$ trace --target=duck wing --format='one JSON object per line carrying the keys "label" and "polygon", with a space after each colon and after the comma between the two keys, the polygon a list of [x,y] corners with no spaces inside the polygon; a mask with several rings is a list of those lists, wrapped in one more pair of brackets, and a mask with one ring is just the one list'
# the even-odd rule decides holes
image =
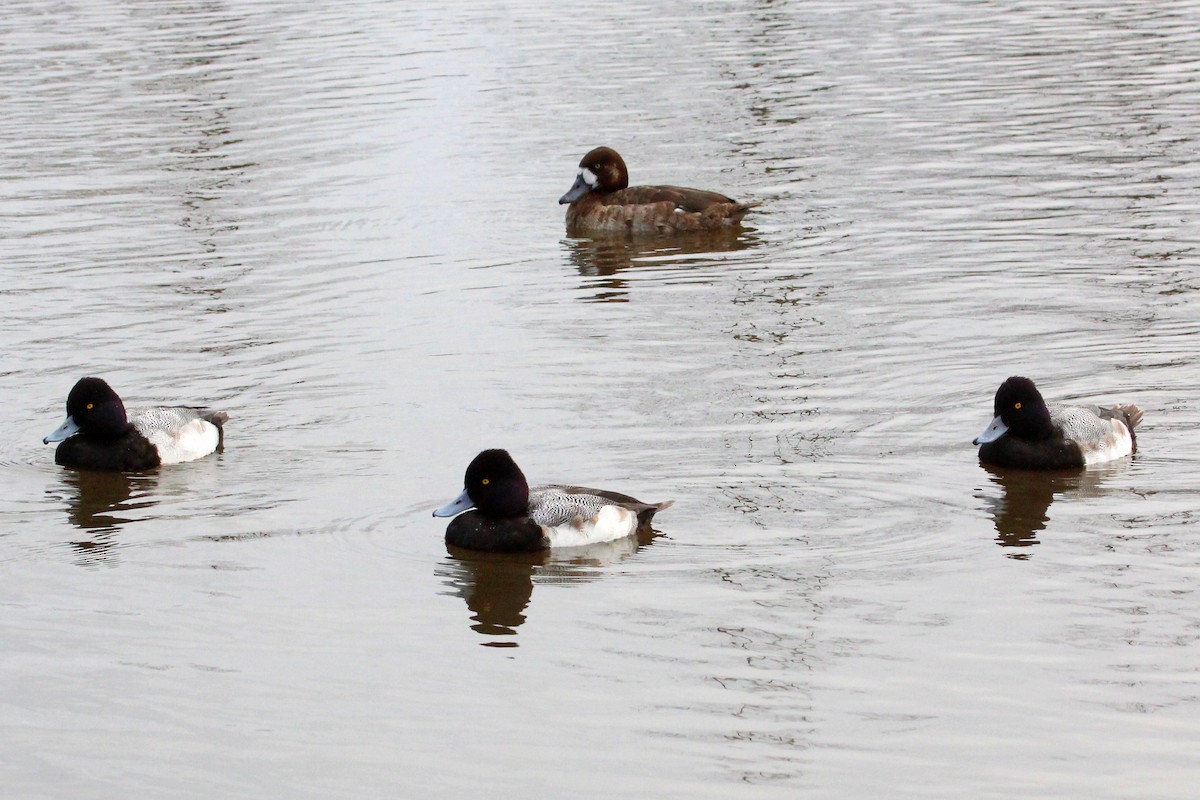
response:
{"label": "duck wing", "polygon": [[1061,430],[1064,438],[1075,442],[1085,449],[1090,446],[1095,447],[1101,445],[1113,431],[1112,421],[1115,417],[1109,409],[1103,409],[1097,406],[1056,406],[1049,407],[1052,423]]}
{"label": "duck wing", "polygon": [[219,428],[228,418],[228,414],[203,407],[173,406],[164,406],[137,410],[130,414],[130,421],[142,434],[148,436],[153,432],[176,430],[196,420],[204,420]]}
{"label": "duck wing", "polygon": [[529,517],[540,524],[554,526],[564,524],[576,519],[591,519],[603,506],[613,505],[632,511],[637,515],[639,525],[648,524],[656,512],[672,505],[673,501],[658,503],[645,503],[630,496],[615,492],[584,487],[561,485],[536,486],[530,490]]}
{"label": "duck wing", "polygon": [[602,205],[640,205],[664,202],[671,202],[674,207],[690,212],[702,212],[715,205],[730,204],[737,205],[736,201],[724,195],[714,192],[683,187],[665,185],[661,186],[636,186],[601,195]]}
{"label": "duck wing", "polygon": [[530,488],[528,518],[540,525],[551,527],[567,524],[575,520],[585,520],[593,518],[605,505],[613,504],[591,490],[580,487],[546,486]]}
{"label": "duck wing", "polygon": [[166,406],[143,409],[132,413],[129,418],[132,425],[143,437],[155,445],[164,464],[176,463],[201,457],[223,447],[223,424],[228,418],[228,414],[203,407]]}

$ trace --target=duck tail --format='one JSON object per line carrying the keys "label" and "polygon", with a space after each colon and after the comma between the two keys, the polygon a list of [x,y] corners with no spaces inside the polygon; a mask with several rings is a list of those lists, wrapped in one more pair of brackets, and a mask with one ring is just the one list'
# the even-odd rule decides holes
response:
{"label": "duck tail", "polygon": [[1124,417],[1130,431],[1142,421],[1144,412],[1137,405],[1118,405],[1113,408]]}
{"label": "duck tail", "polygon": [[1131,442],[1131,452],[1137,453],[1137,436],[1135,432],[1135,428],[1141,421],[1143,417],[1143,411],[1136,405],[1129,404],[1129,405],[1115,405],[1112,410],[1123,420],[1128,430]]}
{"label": "duck tail", "polygon": [[736,203],[732,214],[730,214],[729,219],[730,223],[735,224],[740,223],[746,214],[751,210],[761,206],[763,202],[755,201],[756,202]]}
{"label": "duck tail", "polygon": [[229,419],[228,413],[221,411],[212,412],[214,411],[203,410],[202,417],[207,421],[219,428]]}
{"label": "duck tail", "polygon": [[651,504],[641,504],[642,506],[637,512],[639,528],[649,525],[655,514],[660,511],[670,507],[674,504],[674,500],[669,500],[664,502]]}
{"label": "duck tail", "polygon": [[217,452],[223,451],[224,432],[223,427],[224,423],[229,419],[228,413],[221,411],[215,411],[206,408],[202,409],[198,409],[202,418],[216,427],[218,432],[218,437]]}

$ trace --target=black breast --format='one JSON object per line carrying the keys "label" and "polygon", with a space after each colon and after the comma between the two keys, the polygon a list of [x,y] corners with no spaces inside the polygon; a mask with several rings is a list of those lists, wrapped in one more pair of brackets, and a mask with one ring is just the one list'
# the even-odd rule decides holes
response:
{"label": "black breast", "polygon": [[523,517],[504,519],[487,518],[474,509],[459,515],[449,522],[445,538],[448,544],[469,549],[492,552],[531,552],[546,549],[550,546],[540,526]]}
{"label": "black breast", "polygon": [[1079,446],[1075,443],[1061,438],[1030,441],[1019,439],[1011,435],[1006,435],[995,441],[983,444],[979,450],[979,457],[982,462],[1002,467],[1051,470],[1079,468],[1085,465],[1083,454]]}
{"label": "black breast", "polygon": [[63,441],[56,449],[55,458],[56,463],[63,466],[90,469],[116,471],[135,471],[153,468],[160,465],[161,459],[154,445],[136,431],[132,430],[123,437],[113,440],[95,440],[82,435],[73,436]]}

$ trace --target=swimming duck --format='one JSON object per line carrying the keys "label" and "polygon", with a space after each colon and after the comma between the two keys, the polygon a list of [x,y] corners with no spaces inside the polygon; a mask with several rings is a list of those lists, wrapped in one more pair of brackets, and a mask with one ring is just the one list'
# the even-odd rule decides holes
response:
{"label": "swimming duck", "polygon": [[434,517],[455,517],[446,528],[446,543],[460,547],[495,552],[525,552],[557,547],[582,546],[626,537],[649,525],[655,513],[671,505],[671,501],[655,504],[643,503],[629,496],[602,490],[560,485],[529,487],[523,474],[506,450],[490,449],[478,454],[467,468],[464,479],[465,489],[459,497],[433,512]]}
{"label": "swimming duck", "polygon": [[998,466],[1028,469],[1069,469],[1120,458],[1136,452],[1135,428],[1144,416],[1142,410],[1134,405],[1118,405],[1113,407],[1048,405],[1030,378],[1014,376],[1002,383],[995,396],[993,421],[973,443],[980,446],[979,457],[982,462]]}
{"label": "swimming duck", "polygon": [[121,399],[103,379],[86,377],[79,380],[69,393],[66,404],[67,416],[62,425],[43,439],[43,443],[61,442],[55,452],[55,462],[63,466],[103,470],[131,471],[194,460],[220,449],[223,444],[223,425],[229,415],[204,408],[179,406],[146,408],[128,415]]}
{"label": "swimming duck", "polygon": [[559,200],[559,204],[570,204],[566,214],[567,231],[574,233],[648,233],[665,234],[726,228],[738,225],[746,213],[759,203],[741,203],[715,192],[672,186],[629,186],[628,170],[621,156],[609,147],[598,147],[589,152],[580,162],[577,177],[572,187]]}

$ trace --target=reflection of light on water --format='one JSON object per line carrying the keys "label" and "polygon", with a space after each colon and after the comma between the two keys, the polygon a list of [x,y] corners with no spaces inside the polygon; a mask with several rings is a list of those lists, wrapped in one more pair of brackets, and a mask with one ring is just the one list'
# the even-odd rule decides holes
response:
{"label": "reflection of light on water", "polygon": [[[448,546],[448,557],[435,571],[454,592],[465,600],[473,621],[471,629],[487,637],[515,637],[517,628],[526,621],[525,611],[531,600],[535,584],[577,585],[602,578],[606,568],[632,557],[643,546],[649,545],[656,534],[651,530],[637,536],[578,548],[567,548],[530,553],[485,553]],[[495,647],[516,647],[516,641],[489,639],[483,645]]]}
{"label": "reflection of light on water", "polygon": [[[1029,547],[1040,542],[1036,534],[1045,529],[1050,519],[1049,508],[1058,497],[1084,498],[1100,496],[1106,492],[1103,483],[1109,478],[1124,471],[1132,460],[1128,458],[1086,469],[1063,471],[1037,471],[1006,469],[989,465],[981,465],[989,474],[991,482],[1002,488],[999,497],[983,497],[993,515],[998,545],[1015,548]],[[1009,554],[1014,558],[1028,558],[1028,554]]]}

